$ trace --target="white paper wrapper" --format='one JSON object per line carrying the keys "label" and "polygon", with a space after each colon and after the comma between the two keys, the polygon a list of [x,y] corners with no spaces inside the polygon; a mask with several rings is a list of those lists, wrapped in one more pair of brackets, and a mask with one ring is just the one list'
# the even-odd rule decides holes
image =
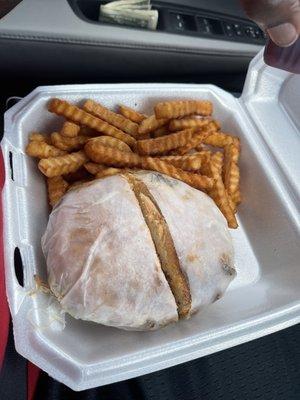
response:
{"label": "white paper wrapper", "polygon": [[63,308],[75,317],[124,328],[145,329],[155,328],[177,320],[176,304],[163,273],[148,229],[145,223],[137,201],[126,180],[118,175],[109,179],[99,180],[82,188],[70,191],[63,200],[53,211],[50,217],[48,227],[42,241],[43,249],[47,259],[49,283],[51,289],[60,301]]}
{"label": "white paper wrapper", "polygon": [[146,184],[157,203],[169,227],[180,263],[181,267],[188,277],[192,298],[192,313],[196,311],[201,307],[217,300],[222,297],[229,284],[236,275],[234,264],[234,252],[231,237],[224,217],[211,198],[204,193],[194,189],[187,185],[174,179],[160,175],[164,179],[157,179],[157,175],[142,172],[138,175]]}
{"label": "white paper wrapper", "polygon": [[27,318],[35,330],[40,332],[46,330],[58,331],[62,331],[65,327],[65,312],[62,308],[57,299],[53,295],[44,293],[36,289],[29,295],[35,297],[35,302],[39,304],[39,306],[30,308],[27,314]]}
{"label": "white paper wrapper", "polygon": [[[165,325],[178,320],[176,303],[161,268],[149,230],[145,222],[137,201],[125,177],[118,175],[90,183],[69,192],[54,209],[50,216],[48,226],[42,240],[42,247],[47,260],[48,280],[51,289],[60,302],[63,309],[75,317],[125,329],[149,330]],[[214,301],[222,295],[235,274],[232,261],[233,255],[232,243],[225,220],[213,202],[204,194],[179,181],[155,173],[143,173],[138,175],[149,187],[168,223],[182,267],[190,282],[193,300],[193,312],[203,305]]]}

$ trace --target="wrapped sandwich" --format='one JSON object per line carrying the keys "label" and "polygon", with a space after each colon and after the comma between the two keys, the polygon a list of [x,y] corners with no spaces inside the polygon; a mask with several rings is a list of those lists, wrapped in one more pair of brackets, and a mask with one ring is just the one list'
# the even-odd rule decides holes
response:
{"label": "wrapped sandwich", "polygon": [[221,298],[236,274],[233,262],[233,246],[226,220],[210,197],[182,182],[158,173],[146,172],[128,172],[124,173],[82,184],[68,191],[51,213],[46,231],[42,239],[42,247],[47,261],[48,281],[51,290],[65,311],[77,318],[129,330],[151,330],[188,318],[203,307]]}

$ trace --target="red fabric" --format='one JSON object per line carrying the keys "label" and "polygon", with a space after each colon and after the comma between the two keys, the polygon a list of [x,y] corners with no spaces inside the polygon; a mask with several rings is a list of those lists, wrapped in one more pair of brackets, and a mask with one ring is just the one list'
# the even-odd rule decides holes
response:
{"label": "red fabric", "polygon": [[40,370],[37,366],[29,362],[28,364],[27,375],[27,400],[33,400],[35,391],[39,376]]}
{"label": "red fabric", "polygon": [[6,347],[8,335],[9,327],[9,311],[6,294],[5,281],[4,265],[3,244],[3,228],[2,205],[2,191],[4,183],[5,177],[4,170],[4,166],[2,153],[0,150],[0,190],[1,194],[0,205],[0,370],[2,365]]}

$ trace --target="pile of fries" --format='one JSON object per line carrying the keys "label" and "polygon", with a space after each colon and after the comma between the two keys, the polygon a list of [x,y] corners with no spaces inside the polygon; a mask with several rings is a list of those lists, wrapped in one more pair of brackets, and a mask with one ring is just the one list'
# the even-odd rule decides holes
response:
{"label": "pile of fries", "polygon": [[162,102],[155,105],[153,115],[147,116],[123,105],[119,106],[119,113],[113,112],[92,100],[87,100],[81,108],[59,99],[54,98],[49,102],[48,110],[66,119],[59,132],[55,132],[48,136],[35,132],[30,135],[26,153],[39,159],[38,167],[47,178],[49,201],[53,207],[68,189],[88,181],[113,175],[124,171],[140,169],[155,171],[171,176],[207,193],[215,202],[225,217],[230,228],[237,228],[236,214],[237,206],[241,200],[239,185],[240,174],[238,164],[240,152],[240,143],[237,137],[222,132],[219,123],[212,118],[213,106],[211,102],[193,100]]}

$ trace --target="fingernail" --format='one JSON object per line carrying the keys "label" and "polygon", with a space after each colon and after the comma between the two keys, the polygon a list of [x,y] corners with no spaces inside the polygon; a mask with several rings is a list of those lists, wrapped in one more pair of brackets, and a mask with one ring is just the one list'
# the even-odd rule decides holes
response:
{"label": "fingernail", "polygon": [[279,46],[286,47],[291,45],[297,40],[298,36],[298,34],[294,26],[290,23],[283,23],[283,24],[267,29],[267,31],[269,35],[273,42]]}

